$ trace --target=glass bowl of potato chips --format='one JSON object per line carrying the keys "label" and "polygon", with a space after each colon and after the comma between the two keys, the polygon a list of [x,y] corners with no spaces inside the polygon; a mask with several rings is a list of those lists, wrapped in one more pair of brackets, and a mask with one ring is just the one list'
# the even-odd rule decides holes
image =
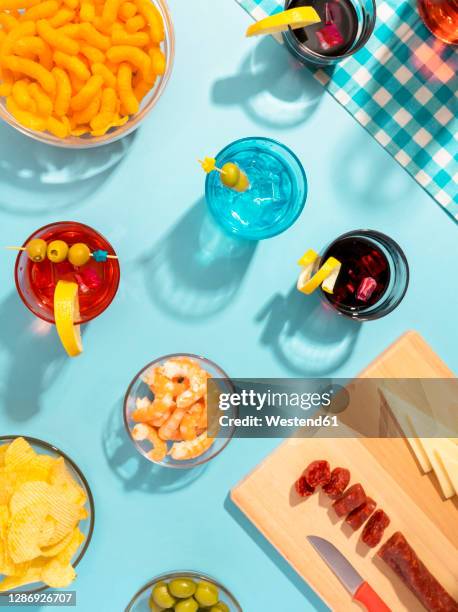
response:
{"label": "glass bowl of potato chips", "polygon": [[13,592],[17,590],[34,593],[50,588],[68,588],[76,578],[75,569],[83,557],[90,543],[94,526],[94,501],[88,483],[76,464],[59,449],[43,441],[34,438],[17,436],[0,436],[0,550],[0,592]]}
{"label": "glass bowl of potato chips", "polygon": [[74,10],[70,10],[65,4],[59,5],[34,2],[23,11],[20,19],[14,16],[6,0],[0,14],[3,36],[0,48],[0,117],[10,125],[24,134],[46,144],[67,148],[89,148],[114,142],[135,130],[160,99],[171,75],[175,51],[174,28],[166,0],[135,0],[118,3],[108,0],[92,3],[81,0],[74,0]]}

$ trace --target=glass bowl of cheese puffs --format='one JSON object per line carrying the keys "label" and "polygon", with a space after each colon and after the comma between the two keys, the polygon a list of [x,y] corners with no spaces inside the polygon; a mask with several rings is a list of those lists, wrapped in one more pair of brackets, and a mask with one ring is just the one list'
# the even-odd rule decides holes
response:
{"label": "glass bowl of cheese puffs", "polygon": [[108,144],[134,131],[155,105],[164,91],[171,73],[174,57],[174,34],[172,20],[165,0],[63,0],[3,0],[0,12],[0,117],[10,125],[24,134],[44,143],[67,148],[87,148]]}

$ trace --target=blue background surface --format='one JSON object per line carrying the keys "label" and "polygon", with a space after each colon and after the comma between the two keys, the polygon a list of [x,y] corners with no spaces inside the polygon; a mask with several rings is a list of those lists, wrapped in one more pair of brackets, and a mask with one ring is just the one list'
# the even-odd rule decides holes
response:
{"label": "blue background surface", "polygon": [[[54,330],[35,321],[19,300],[13,282],[14,255],[4,251],[0,271],[0,432],[38,436],[63,448],[79,465],[92,485],[96,506],[96,528],[92,544],[77,573],[78,610],[122,610],[139,587],[154,575],[170,569],[197,569],[214,575],[231,588],[247,612],[325,610],[324,605],[227,500],[229,490],[279,442],[274,440],[236,440],[202,471],[178,472],[156,469],[136,454],[121,427],[122,398],[133,375],[151,359],[169,352],[192,352],[209,356],[234,377],[354,376],[405,330],[417,329],[454,371],[458,371],[458,353],[456,347],[457,277],[450,266],[458,255],[455,224],[343,109],[272,40],[248,41],[242,36],[249,18],[233,0],[183,2],[171,0],[177,40],[176,66],[163,98],[133,139],[104,149],[75,153],[39,146],[0,124],[0,225],[3,244],[19,244],[37,227],[52,221],[70,219],[85,222],[108,236],[121,259],[122,281],[116,300],[105,314],[84,328],[85,353],[74,361],[65,357]],[[226,143],[251,134],[277,138],[297,152],[309,177],[309,197],[303,215],[289,232],[242,253],[231,251],[232,244],[219,236],[205,219],[204,178],[195,159],[218,152]],[[358,326],[339,318],[322,319],[315,297],[308,299],[292,291],[298,270],[295,262],[309,246],[319,249],[343,231],[367,226],[391,234],[404,248],[411,266],[411,285],[402,306],[385,319]]]}

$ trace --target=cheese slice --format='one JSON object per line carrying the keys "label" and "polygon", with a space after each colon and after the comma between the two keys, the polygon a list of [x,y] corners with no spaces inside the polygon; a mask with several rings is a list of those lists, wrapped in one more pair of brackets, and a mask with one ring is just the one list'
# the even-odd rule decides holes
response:
{"label": "cheese slice", "polygon": [[444,440],[444,443],[437,446],[434,452],[447,474],[456,494],[458,494],[458,445],[451,440]]}
{"label": "cheese slice", "polygon": [[446,438],[418,438],[421,444],[428,457],[438,481],[444,497],[448,499],[455,495],[455,490],[447,472],[436,454],[437,449],[445,448],[450,441]]}

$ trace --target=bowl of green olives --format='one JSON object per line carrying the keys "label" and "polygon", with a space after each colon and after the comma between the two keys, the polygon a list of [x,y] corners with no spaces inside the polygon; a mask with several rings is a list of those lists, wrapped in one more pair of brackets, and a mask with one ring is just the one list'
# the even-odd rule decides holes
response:
{"label": "bowl of green olives", "polygon": [[142,587],[134,596],[126,608],[125,612],[242,612],[241,606],[229,590],[212,577],[193,571],[186,570],[165,573],[154,578]]}

